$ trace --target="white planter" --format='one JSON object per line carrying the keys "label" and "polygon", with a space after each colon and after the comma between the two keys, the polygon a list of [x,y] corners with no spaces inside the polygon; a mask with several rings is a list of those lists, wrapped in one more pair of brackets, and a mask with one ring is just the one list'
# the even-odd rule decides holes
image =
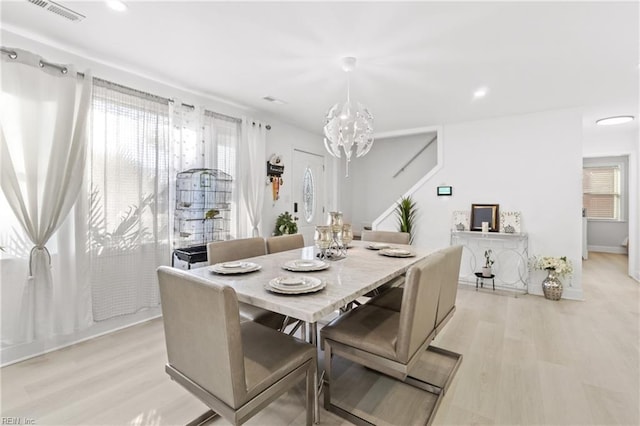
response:
{"label": "white planter", "polygon": [[490,267],[483,267],[482,270],[482,276],[485,277],[491,277],[492,273],[492,268]]}

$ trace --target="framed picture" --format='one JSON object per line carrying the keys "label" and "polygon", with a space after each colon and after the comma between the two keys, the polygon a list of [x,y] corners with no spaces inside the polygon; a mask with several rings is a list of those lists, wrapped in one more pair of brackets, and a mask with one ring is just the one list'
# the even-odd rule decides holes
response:
{"label": "framed picture", "polygon": [[472,204],[471,210],[470,231],[483,231],[483,222],[488,223],[488,232],[499,232],[499,204]]}
{"label": "framed picture", "polygon": [[469,211],[453,211],[452,216],[452,229],[456,231],[469,231]]}
{"label": "framed picture", "polygon": [[518,211],[501,211],[500,214],[500,231],[506,233],[521,233],[521,213]]}

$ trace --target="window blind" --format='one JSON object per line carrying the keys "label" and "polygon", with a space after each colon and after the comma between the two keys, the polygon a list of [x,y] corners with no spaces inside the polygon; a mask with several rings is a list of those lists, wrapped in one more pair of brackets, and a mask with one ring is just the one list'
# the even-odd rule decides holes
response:
{"label": "window blind", "polygon": [[586,210],[588,218],[611,219],[619,219],[620,213],[620,170],[619,166],[603,166],[601,167],[587,167],[583,168],[583,206]]}

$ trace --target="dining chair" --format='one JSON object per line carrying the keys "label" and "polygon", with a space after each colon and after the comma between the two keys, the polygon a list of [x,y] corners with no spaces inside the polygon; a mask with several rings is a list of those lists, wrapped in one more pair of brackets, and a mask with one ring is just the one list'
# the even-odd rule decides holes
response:
{"label": "dining chair", "polygon": [[455,305],[457,294],[459,280],[459,276],[463,246],[457,245],[446,248],[441,251],[445,257],[443,264],[444,269],[444,274],[438,301],[438,307],[436,321],[436,335],[440,332],[449,321],[455,312]]}
{"label": "dining chair", "polygon": [[[435,328],[441,284],[446,274],[443,264],[446,256],[440,252],[436,252],[421,262],[409,268],[406,275],[406,281],[399,312],[370,304],[364,304],[335,319],[321,330],[321,339],[324,349],[324,359],[325,373],[323,384],[325,410],[326,409],[342,416],[342,410],[336,409],[331,402],[332,358],[336,355],[409,384],[439,395],[443,391],[444,385],[440,383],[431,383],[411,375],[420,360],[423,365],[426,361],[421,358],[435,336]],[[451,374],[457,369],[461,356],[453,355],[455,367]],[[447,385],[450,380],[447,369]],[[438,364],[431,369],[438,370]]]}
{"label": "dining chair", "polygon": [[[444,256],[441,266],[443,270],[442,279],[438,301],[438,305],[435,325],[437,335],[452,316],[455,310],[455,302],[457,294],[461,258],[463,247],[460,245],[445,248],[433,254],[439,253]],[[403,288],[397,287],[393,287],[370,299],[366,303],[368,304],[400,312],[403,294]]]}
{"label": "dining chair", "polygon": [[324,404],[326,409],[330,408],[331,365],[333,355],[337,355],[401,380],[405,380],[413,365],[435,336],[435,323],[440,282],[439,262],[443,259],[441,255],[431,255],[420,263],[409,268],[400,311],[391,310],[368,304],[362,305],[337,318],[321,329],[321,339],[324,349],[325,378],[324,383]]}
{"label": "dining chair", "polygon": [[251,321],[241,322],[238,313],[238,303],[235,291],[232,287],[211,283],[178,269],[162,266],[158,270],[162,311],[168,360],[165,369],[169,376],[211,409],[190,424],[201,424],[218,415],[235,424],[242,424],[284,393],[306,379],[306,425],[312,425],[315,393],[314,384],[317,368],[317,355],[315,346]]}
{"label": "dining chair", "polygon": [[253,257],[261,256],[267,254],[266,250],[265,241],[262,237],[255,237],[251,238],[237,239],[231,240],[211,242],[207,244],[207,252],[209,264],[228,262]]}
{"label": "dining chair", "polygon": [[266,239],[267,251],[269,254],[274,253],[291,250],[295,249],[304,248],[304,238],[302,234],[291,234],[289,235],[275,236]]}
{"label": "dining chair", "polygon": [[[207,244],[207,253],[209,266],[210,265],[255,257],[267,254],[266,251],[265,240],[261,237],[211,242]],[[282,330],[286,327],[288,320],[284,315],[241,302],[239,302],[239,306],[240,316],[242,320],[247,320],[256,322],[277,330]]]}
{"label": "dining chair", "polygon": [[410,244],[410,234],[406,232],[385,231],[381,231],[363,230],[361,236],[362,241],[378,242],[382,243],[399,244]]}

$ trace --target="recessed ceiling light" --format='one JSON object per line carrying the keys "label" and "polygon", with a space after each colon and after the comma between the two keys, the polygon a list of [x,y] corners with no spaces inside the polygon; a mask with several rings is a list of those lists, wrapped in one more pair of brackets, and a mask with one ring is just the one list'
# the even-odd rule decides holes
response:
{"label": "recessed ceiling light", "polygon": [[612,125],[623,124],[634,120],[634,116],[613,116],[615,117],[610,117],[597,120],[595,124],[605,126]]}
{"label": "recessed ceiling light", "polygon": [[474,98],[478,99],[479,98],[483,98],[488,93],[488,89],[484,87],[477,89],[473,94]]}
{"label": "recessed ceiling light", "polygon": [[119,0],[105,0],[106,4],[112,9],[121,12],[126,11],[128,7],[125,3]]}

